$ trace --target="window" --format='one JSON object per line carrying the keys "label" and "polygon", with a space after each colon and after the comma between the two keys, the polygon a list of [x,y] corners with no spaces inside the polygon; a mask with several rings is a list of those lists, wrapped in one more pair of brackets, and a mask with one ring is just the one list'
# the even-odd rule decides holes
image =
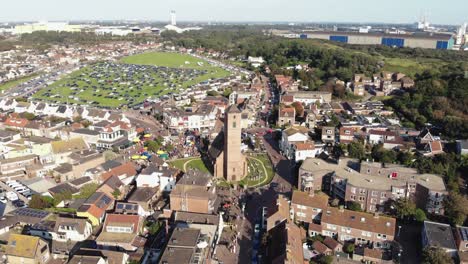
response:
{"label": "window", "polygon": [[378,196],[378,192],[376,191],[372,191],[372,196]]}
{"label": "window", "polygon": [[301,212],[298,212],[296,213],[298,217],[306,217],[306,214]]}
{"label": "window", "polygon": [[356,193],[356,188],[354,187],[351,188],[351,193],[354,193],[352,194]]}
{"label": "window", "polygon": [[232,128],[236,128],[236,122],[233,122],[232,127]]}

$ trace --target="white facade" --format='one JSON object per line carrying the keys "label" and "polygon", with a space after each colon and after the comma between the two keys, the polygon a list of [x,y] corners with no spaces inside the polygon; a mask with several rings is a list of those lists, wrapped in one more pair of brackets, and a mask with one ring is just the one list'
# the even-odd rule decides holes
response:
{"label": "white facade", "polygon": [[142,174],[138,175],[136,179],[137,187],[159,187],[159,190],[168,192],[172,190],[175,186],[176,182],[175,178],[171,176],[165,175],[161,172],[154,172],[150,174]]}

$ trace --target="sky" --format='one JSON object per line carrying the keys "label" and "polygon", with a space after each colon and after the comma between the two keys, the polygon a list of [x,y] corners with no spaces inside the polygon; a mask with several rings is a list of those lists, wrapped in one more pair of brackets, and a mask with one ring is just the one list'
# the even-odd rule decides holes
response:
{"label": "sky", "polygon": [[356,22],[413,23],[425,14],[429,21],[434,24],[460,24],[468,20],[468,0],[390,0],[385,1],[373,0],[130,0],[17,0],[11,1],[3,0],[0,4],[0,21],[45,21],[96,20],[125,20],[129,19],[142,20],[168,21],[170,9],[177,11],[177,21],[223,21],[240,22],[244,21],[267,22],[275,21],[288,22]]}

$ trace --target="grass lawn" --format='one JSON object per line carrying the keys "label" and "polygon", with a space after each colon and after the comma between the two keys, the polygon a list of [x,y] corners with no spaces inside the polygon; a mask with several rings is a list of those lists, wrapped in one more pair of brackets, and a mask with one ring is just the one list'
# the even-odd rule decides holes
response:
{"label": "grass lawn", "polygon": [[186,54],[155,52],[151,52],[127,57],[117,63],[109,62],[102,62],[91,65],[76,71],[47,87],[37,92],[33,97],[42,100],[56,102],[64,102],[114,108],[135,105],[150,97],[159,97],[172,92],[176,93],[196,84],[210,79],[226,77],[231,73],[219,67],[212,66],[205,61]]}
{"label": "grass lawn", "polygon": [[247,159],[249,168],[249,174],[243,179],[238,183],[247,187],[259,187],[270,183],[274,176],[274,171],[270,161],[266,155],[267,154],[261,154],[256,156],[252,156]]}
{"label": "grass lawn", "polygon": [[406,75],[413,76],[417,73],[421,73],[425,70],[431,70],[440,68],[446,65],[446,63],[439,60],[433,59],[415,59],[393,58],[383,58],[385,64],[383,68],[384,71],[399,72],[405,73]]}
{"label": "grass lawn", "polygon": [[26,76],[0,84],[0,91],[5,91],[11,88],[15,87],[32,79],[38,75],[36,74],[31,74],[33,75]]}
{"label": "grass lawn", "polygon": [[185,170],[184,166],[187,162],[187,166],[186,164],[187,169],[197,169],[203,172],[205,172],[209,173],[209,171],[206,167],[203,162],[200,158],[195,158],[191,157],[193,158],[177,159],[179,160],[170,161],[169,164],[176,168],[181,170],[185,172]]}

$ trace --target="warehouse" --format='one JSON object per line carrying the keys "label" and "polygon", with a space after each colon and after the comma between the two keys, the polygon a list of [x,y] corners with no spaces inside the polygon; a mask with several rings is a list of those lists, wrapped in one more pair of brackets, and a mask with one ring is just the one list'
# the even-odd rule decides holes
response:
{"label": "warehouse", "polygon": [[300,38],[305,39],[321,39],[351,44],[366,45],[383,45],[395,47],[423,48],[434,49],[452,49],[454,42],[453,36],[448,34],[434,34],[424,33],[402,34],[367,33],[330,31],[309,31],[301,33]]}

